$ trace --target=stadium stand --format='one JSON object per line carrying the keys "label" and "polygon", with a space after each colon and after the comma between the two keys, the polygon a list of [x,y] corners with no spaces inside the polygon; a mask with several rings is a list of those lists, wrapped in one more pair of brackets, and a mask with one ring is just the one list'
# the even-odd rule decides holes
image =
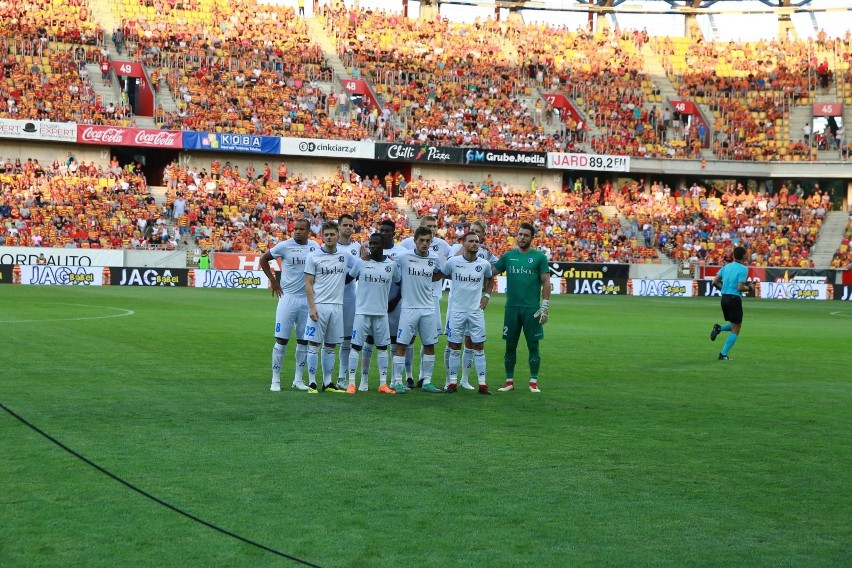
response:
{"label": "stadium stand", "polygon": [[751,253],[750,264],[756,266],[777,266],[812,267],[810,253],[829,205],[826,195],[815,193],[806,199],[782,185],[777,195],[770,195],[749,191],[740,184],[730,185],[722,190],[701,187],[697,184],[675,190],[656,182],[650,188],[643,190],[637,183],[618,196],[617,203],[621,211],[630,221],[635,230],[641,231],[647,244],[653,244],[673,259],[684,262],[722,263],[731,246],[742,245]]}
{"label": "stadium stand", "polygon": [[135,0],[122,0],[114,4],[117,16],[121,19],[129,53],[153,68],[153,84],[165,81],[176,98],[178,112],[167,112],[158,107],[155,119],[166,128],[218,132],[224,131],[270,135],[359,139],[365,137],[365,132],[335,123],[328,115],[327,93],[319,87],[318,81],[331,81],[331,75],[321,50],[311,38],[305,24],[291,8],[247,1],[221,2],[205,0],[177,3],[164,10],[159,2],[140,3]]}
{"label": "stadium stand", "polygon": [[531,220],[537,229],[536,244],[551,260],[597,262],[647,262],[657,257],[656,249],[642,246],[616,218],[606,218],[600,211],[604,188],[580,188],[574,192],[552,191],[545,187],[537,188],[533,195],[528,191],[508,187],[489,178],[481,182],[453,185],[440,185],[431,180],[415,180],[405,186],[405,194],[412,208],[421,216],[427,214],[435,216],[439,223],[438,234],[452,243],[461,238],[474,220],[485,220],[490,230],[485,242],[493,254],[501,254],[515,245],[513,235],[521,222]]}
{"label": "stadium stand", "polygon": [[[368,80],[386,104],[360,113],[339,112],[340,97],[324,84],[334,78],[320,46],[293,9],[246,0],[111,0],[128,55],[147,65],[153,85],[166,84],[177,99],[178,112],[156,111],[156,121],[165,128],[338,139],[369,139],[521,150],[577,150],[673,159],[706,157],[750,161],[817,161],[820,147],[791,135],[790,113],[813,102],[820,89],[842,79],[842,96],[852,97],[849,38],[728,43],[652,37],[635,29],[599,33],[491,20],[465,24],[441,20],[412,20],[384,12],[325,6],[322,19],[354,75]],[[254,175],[211,162],[209,174],[174,165],[171,169],[166,212],[152,204],[142,175],[86,164],[43,166],[20,160],[3,167],[0,227],[3,244],[120,247],[160,246],[149,228],[176,223],[184,239],[215,250],[264,250],[290,233],[293,219],[306,214],[315,224],[346,211],[359,211],[358,228],[368,233],[384,217],[405,225],[405,215],[372,180],[332,178],[260,182]],[[826,197],[806,197],[784,187],[774,197],[732,187],[691,189],[580,187],[566,193],[501,187],[490,180],[462,187],[412,180],[405,193],[417,213],[435,212],[448,239],[453,240],[470,220],[485,219],[493,226],[489,239],[496,252],[513,247],[510,234],[522,217],[530,216],[541,230],[541,243],[553,260],[655,262],[659,251],[674,259],[719,262],[724,246],[738,242],[748,245],[758,266],[810,266],[810,249],[829,204]],[[0,5],[0,118],[42,119],[128,126],[135,123],[129,106],[103,105],[83,67],[106,59],[104,29],[91,19],[88,0],[34,1],[7,0]],[[679,96],[707,106],[713,114],[714,144],[703,149],[696,133],[663,122],[663,101],[641,54],[646,43],[656,52]],[[562,116],[556,133],[552,127],[553,108],[536,101],[536,92],[561,91],[572,97],[598,135],[583,137],[571,116]],[[615,205],[623,219],[601,215],[602,205]],[[848,259],[848,241],[834,259],[841,264]],[[642,227],[653,236],[646,243]]]}
{"label": "stadium stand", "polygon": [[740,160],[758,160],[813,161],[818,152],[790,136],[790,108],[796,105],[806,106],[811,103],[817,75],[816,57],[808,57],[814,53],[812,42],[801,41],[714,42],[710,41],[695,42],[688,38],[656,38],[652,45],[664,64],[668,77],[680,95],[708,105],[713,112],[715,141],[713,152],[718,158]]}
{"label": "stadium stand", "polygon": [[850,241],[852,241],[852,216],[850,216],[845,228],[844,236],[839,246],[832,259],[831,268],[844,269],[850,269],[852,266],[852,247],[850,247]]}
{"label": "stadium stand", "polygon": [[184,241],[197,244],[200,248],[221,251],[264,251],[283,239],[292,237],[294,221],[301,218],[310,219],[313,233],[318,234],[323,221],[337,219],[342,213],[349,213],[356,217],[356,232],[363,238],[376,231],[381,220],[392,219],[399,228],[396,235],[408,235],[407,219],[381,185],[361,180],[353,173],[347,181],[340,175],[329,179],[292,176],[280,183],[276,180],[263,181],[254,174],[252,165],[242,173],[228,162],[223,165],[214,160],[208,174],[207,167],[197,171],[173,163],[169,168],[169,187],[166,206],[168,213],[174,220]]}
{"label": "stadium stand", "polygon": [[24,161],[6,159],[0,178],[0,244],[8,246],[28,246],[126,249],[131,248],[173,249],[174,243],[160,208],[150,194],[144,177],[131,166],[120,168],[115,160],[106,166],[78,161],[70,155],[61,162],[57,159],[49,166],[31,158]]}

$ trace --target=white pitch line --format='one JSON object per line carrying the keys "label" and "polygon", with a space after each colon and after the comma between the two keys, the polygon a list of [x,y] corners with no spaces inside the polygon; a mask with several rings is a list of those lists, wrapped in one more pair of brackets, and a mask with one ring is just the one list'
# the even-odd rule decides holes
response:
{"label": "white pitch line", "polygon": [[64,303],[55,302],[54,304],[84,307],[100,309],[104,309],[120,311],[121,313],[109,315],[72,318],[62,318],[58,319],[54,318],[46,319],[18,320],[0,320],[0,323],[27,323],[51,321],[51,322],[60,321],[79,321],[105,319],[134,315],[136,311],[120,308],[101,306],[97,306],[84,304]]}
{"label": "white pitch line", "polygon": [[847,317],[851,315],[849,314],[844,312],[838,311],[834,311],[836,312],[831,312],[828,314],[834,316],[838,316]]}

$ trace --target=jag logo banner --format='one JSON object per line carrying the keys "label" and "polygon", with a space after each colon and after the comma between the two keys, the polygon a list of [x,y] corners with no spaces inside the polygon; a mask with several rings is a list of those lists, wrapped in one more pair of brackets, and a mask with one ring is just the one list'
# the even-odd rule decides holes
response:
{"label": "jag logo banner", "polygon": [[820,283],[797,282],[794,281],[790,282],[761,282],[760,297],[764,299],[818,300],[828,300],[828,285]]}
{"label": "jag logo banner", "polygon": [[852,285],[838,285],[834,287],[834,300],[843,301],[852,301]]}
{"label": "jag logo banner", "polygon": [[[698,280],[698,296],[709,297],[713,296],[721,298],[721,291],[715,288],[712,284],[713,280],[709,279],[710,280]],[[748,291],[742,295],[744,297],[757,297],[756,292]],[[760,282],[749,277],[749,282]]]}
{"label": "jag logo banner", "polygon": [[169,286],[173,287],[180,286],[184,287],[188,285],[188,269],[149,268],[151,267],[139,268],[127,268],[115,267],[110,269],[110,284],[121,286]]}
{"label": "jag logo banner", "polygon": [[664,297],[692,297],[693,280],[687,280],[632,279],[632,295],[649,297],[653,296]]}
{"label": "jag logo banner", "polygon": [[570,279],[566,278],[566,290],[568,294],[593,295],[627,295],[627,289],[628,279],[623,278],[611,279],[596,279],[582,278]]}
{"label": "jag logo banner", "polygon": [[194,271],[195,277],[195,287],[200,288],[225,288],[248,289],[265,289],[269,287],[269,280],[263,271],[257,270],[217,270],[199,269]]}
{"label": "jag logo banner", "polygon": [[21,284],[28,285],[52,285],[75,286],[103,286],[103,268],[99,267],[67,266],[35,265],[21,265]]}
{"label": "jag logo banner", "polygon": [[13,279],[13,266],[9,265],[0,265],[0,284],[11,284]]}

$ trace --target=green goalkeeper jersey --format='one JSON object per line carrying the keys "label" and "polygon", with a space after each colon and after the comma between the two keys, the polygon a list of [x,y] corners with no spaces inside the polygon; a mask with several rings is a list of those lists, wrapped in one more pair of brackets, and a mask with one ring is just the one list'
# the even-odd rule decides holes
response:
{"label": "green goalkeeper jersey", "polygon": [[517,249],[513,249],[502,255],[495,265],[497,273],[506,272],[507,298],[506,307],[539,307],[541,298],[541,275],[550,273],[546,256],[540,251],[531,248],[526,254]]}

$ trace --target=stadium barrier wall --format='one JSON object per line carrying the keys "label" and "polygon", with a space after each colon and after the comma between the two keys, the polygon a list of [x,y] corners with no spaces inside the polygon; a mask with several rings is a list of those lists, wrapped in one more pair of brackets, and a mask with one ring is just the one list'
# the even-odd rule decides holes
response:
{"label": "stadium barrier wall", "polygon": [[44,254],[45,264],[59,266],[134,266],[138,267],[187,268],[187,258],[186,251],[167,251],[124,249],[45,248],[39,247],[12,247],[2,246],[0,250],[0,265],[36,265],[40,256]]}
{"label": "stadium barrier wall", "polygon": [[[669,160],[593,154],[518,152],[491,151],[456,147],[441,147],[316,139],[302,142],[298,139],[277,138],[280,154],[258,152],[269,151],[277,143],[264,137],[242,135],[235,133],[216,133],[214,145],[200,132],[163,131],[111,126],[104,127],[71,123],[39,123],[45,134],[61,127],[62,132],[76,130],[76,143],[71,141],[71,136],[39,136],[34,139],[28,121],[11,121],[20,123],[20,128],[4,128],[0,136],[11,141],[0,143],[0,153],[22,158],[32,157],[51,164],[58,152],[72,151],[78,159],[103,161],[109,158],[109,147],[119,146],[180,151],[187,163],[193,156],[188,150],[208,150],[226,155],[218,159],[226,160],[230,156],[247,155],[257,161],[266,158],[273,162],[278,156],[302,158],[337,159],[347,163],[356,158],[417,165],[430,164],[438,166],[456,165],[481,167],[487,164],[501,169],[500,175],[510,167],[535,171],[568,171],[693,176],[702,169],[700,160]],[[852,179],[848,162],[839,161],[801,162],[754,162],[713,160],[714,175],[745,177],[786,178],[814,177],[817,168],[821,178]],[[237,142],[223,145],[227,150],[216,147],[220,137]],[[542,167],[540,155],[546,155],[546,164]],[[366,157],[371,147],[374,151],[371,158]],[[294,139],[296,151],[292,151]]]}
{"label": "stadium barrier wall", "polygon": [[[121,266],[0,264],[0,284],[80,286],[142,286],[246,289],[268,289],[271,283],[261,270],[231,270],[154,267],[129,267]],[[563,278],[551,275],[551,294],[596,295],[620,295],[654,297],[720,297],[720,291],[713,287],[710,279]],[[852,301],[852,285],[789,280],[785,281],[758,281],[755,291],[745,295],[758,299],[823,301],[827,300]],[[496,293],[505,293],[506,279],[503,275],[497,277]],[[445,290],[449,287],[445,281]]]}

